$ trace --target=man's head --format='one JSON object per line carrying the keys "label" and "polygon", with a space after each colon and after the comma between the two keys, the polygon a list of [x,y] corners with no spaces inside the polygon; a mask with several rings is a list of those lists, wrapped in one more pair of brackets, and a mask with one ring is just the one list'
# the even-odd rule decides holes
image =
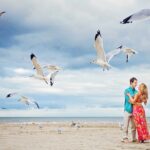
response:
{"label": "man's head", "polygon": [[130,84],[132,88],[136,88],[137,84],[137,79],[134,77],[133,76],[130,80]]}

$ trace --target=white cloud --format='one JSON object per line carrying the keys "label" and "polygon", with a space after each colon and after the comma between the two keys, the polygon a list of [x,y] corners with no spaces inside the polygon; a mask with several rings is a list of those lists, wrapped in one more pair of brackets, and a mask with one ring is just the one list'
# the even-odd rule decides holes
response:
{"label": "white cloud", "polygon": [[50,116],[48,117],[68,117],[72,116],[89,117],[107,116],[111,116],[112,113],[113,115],[114,116],[122,116],[120,112],[122,111],[123,113],[123,109],[121,108],[118,109],[114,108],[69,108],[65,109],[44,109],[36,110],[38,109],[21,110],[0,110],[0,117],[21,117],[19,116],[24,117],[44,117]]}
{"label": "white cloud", "polygon": [[[84,107],[82,108],[75,108],[57,109],[42,109],[36,110],[38,109],[19,110],[12,109],[10,110],[0,110],[0,117],[78,117],[76,116],[83,117],[113,117],[111,116],[119,117],[123,117],[123,108],[89,108]],[[150,110],[146,109],[146,113],[148,117],[150,113]]]}

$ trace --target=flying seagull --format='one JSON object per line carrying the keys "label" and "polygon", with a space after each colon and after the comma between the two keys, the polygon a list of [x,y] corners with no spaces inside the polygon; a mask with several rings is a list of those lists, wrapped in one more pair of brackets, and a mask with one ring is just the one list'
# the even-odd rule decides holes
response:
{"label": "flying seagull", "polygon": [[28,98],[27,97],[18,95],[19,94],[17,93],[10,93],[6,95],[6,98],[9,98],[15,95],[17,95],[20,97],[18,101],[25,103],[27,105],[32,104],[37,105],[35,106],[39,109],[40,108],[37,102],[35,101],[33,101]]}
{"label": "flying seagull", "polygon": [[124,21],[119,22],[122,24],[133,23],[131,22],[143,20],[150,19],[150,9],[143,9],[141,10],[140,11],[133,14],[124,19],[122,20]]}
{"label": "flying seagull", "polygon": [[105,69],[109,70],[111,67],[109,63],[112,58],[117,55],[121,52],[121,49],[119,48],[116,49],[111,51],[106,54],[105,53],[103,45],[103,39],[101,35],[100,30],[98,30],[95,36],[95,41],[94,45],[97,53],[97,59],[94,60],[90,63],[96,64],[102,67],[104,72]]}
{"label": "flying seagull", "polygon": [[32,101],[28,98],[24,96],[20,96],[22,97],[17,101],[19,101],[27,105],[33,104],[36,105],[37,108],[39,109],[40,108],[37,102],[36,101]]}
{"label": "flying seagull", "polygon": [[131,48],[129,48],[125,46],[120,45],[122,46],[118,47],[121,49],[124,54],[125,52],[126,58],[126,62],[128,62],[130,57],[138,53],[137,51]]}
{"label": "flying seagull", "polygon": [[52,87],[54,83],[54,79],[57,74],[59,71],[56,71],[52,73],[50,77],[50,84]]}
{"label": "flying seagull", "polygon": [[35,77],[37,79],[44,80],[46,84],[48,84],[47,79],[44,74],[42,68],[38,62],[36,56],[32,53],[30,56],[31,60],[35,70],[36,70],[36,74],[32,76]]}
{"label": "flying seagull", "polygon": [[0,11],[0,16],[1,16],[5,13],[7,12],[3,11],[1,13]]}

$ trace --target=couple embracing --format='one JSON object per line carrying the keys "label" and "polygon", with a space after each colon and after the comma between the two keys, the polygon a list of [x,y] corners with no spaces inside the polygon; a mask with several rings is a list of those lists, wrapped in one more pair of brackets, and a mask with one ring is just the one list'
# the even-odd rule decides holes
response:
{"label": "couple embracing", "polygon": [[[122,142],[126,142],[125,143],[129,142],[128,137],[128,133],[129,123],[131,123],[132,138],[132,142],[138,142],[143,143],[148,140],[150,140],[150,136],[146,119],[145,111],[143,105],[144,103],[146,106],[148,99],[148,91],[147,86],[143,83],[140,84],[138,88],[138,90],[136,90],[137,82],[138,82],[136,78],[134,77],[130,79],[130,87],[126,89],[124,93],[125,97],[124,110],[124,122],[123,133],[123,137]],[[136,135],[136,131],[137,133],[138,140],[137,141]]]}

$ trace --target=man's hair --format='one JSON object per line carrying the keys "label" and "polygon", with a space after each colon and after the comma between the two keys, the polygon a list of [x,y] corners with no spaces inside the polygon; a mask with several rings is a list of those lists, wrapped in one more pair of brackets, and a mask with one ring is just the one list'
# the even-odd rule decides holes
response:
{"label": "man's hair", "polygon": [[130,85],[132,83],[136,80],[137,82],[137,78],[133,77],[130,79]]}

